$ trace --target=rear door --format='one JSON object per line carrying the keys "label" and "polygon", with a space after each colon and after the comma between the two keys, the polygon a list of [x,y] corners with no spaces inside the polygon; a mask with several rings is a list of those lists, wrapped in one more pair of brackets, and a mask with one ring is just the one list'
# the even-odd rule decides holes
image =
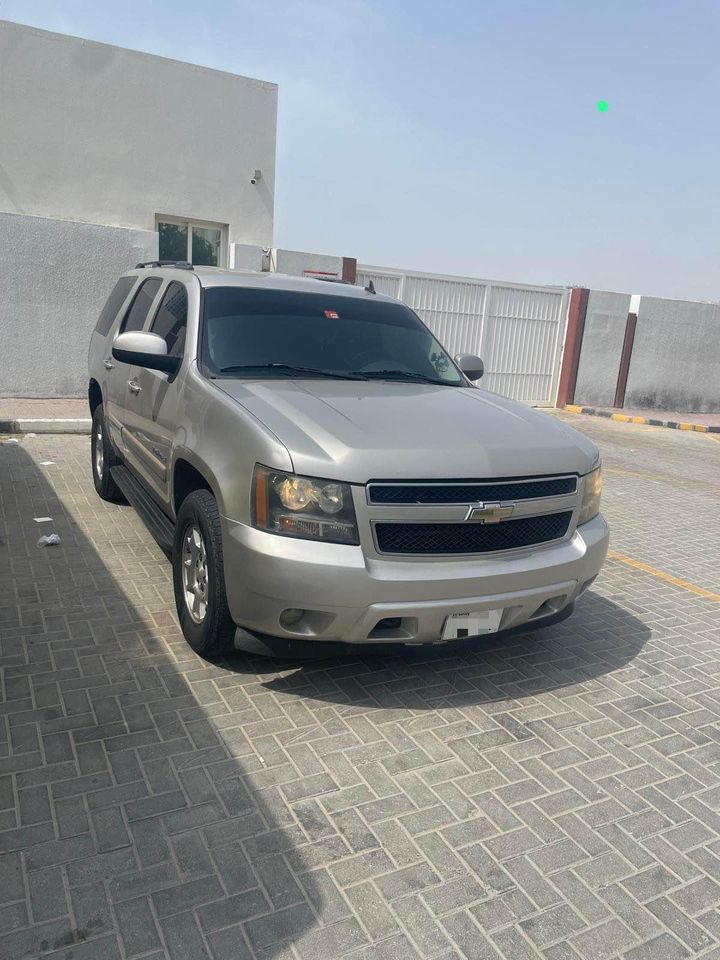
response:
{"label": "rear door", "polygon": [[[105,366],[108,371],[106,402],[107,406],[106,415],[113,439],[117,447],[125,453],[126,447],[124,432],[125,410],[128,396],[133,387],[133,369],[130,365],[116,359],[111,354],[112,340],[108,337]],[[152,277],[143,280],[137,290],[119,326],[117,333],[129,332],[143,329],[149,313],[163,282],[160,277]]]}
{"label": "rear door", "polygon": [[121,373],[116,370],[117,364],[111,354],[112,339],[115,335],[114,328],[119,315],[124,308],[132,290],[138,279],[136,275],[120,277],[113,289],[101,313],[91,337],[89,352],[89,368],[91,377],[95,378],[100,385],[106,418],[115,443],[119,445],[119,428],[113,429],[110,411],[113,405],[122,394],[121,386],[122,378]]}
{"label": "rear door", "polygon": [[[146,485],[164,502],[169,501],[168,480],[168,465],[178,416],[179,396],[182,380],[182,367],[175,376],[151,369],[132,367],[133,388],[126,398],[125,423],[126,456],[130,464]],[[165,338],[169,356],[183,359],[185,352],[188,315],[188,292],[185,283],[179,280],[171,280],[164,289],[148,330]]]}

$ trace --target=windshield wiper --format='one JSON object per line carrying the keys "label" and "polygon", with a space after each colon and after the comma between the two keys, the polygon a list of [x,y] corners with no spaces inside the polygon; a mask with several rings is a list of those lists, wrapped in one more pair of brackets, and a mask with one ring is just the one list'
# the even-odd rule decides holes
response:
{"label": "windshield wiper", "polygon": [[387,370],[371,371],[362,372],[362,376],[367,379],[375,378],[380,379],[404,380],[448,386],[459,386],[449,381],[430,377],[417,372],[388,369]]}
{"label": "windshield wiper", "polygon": [[232,373],[250,371],[277,370],[281,372],[302,374],[347,380],[364,380],[368,378],[362,373],[349,373],[335,372],[312,367],[298,366],[276,362],[262,364],[229,365],[220,369],[220,373]]}

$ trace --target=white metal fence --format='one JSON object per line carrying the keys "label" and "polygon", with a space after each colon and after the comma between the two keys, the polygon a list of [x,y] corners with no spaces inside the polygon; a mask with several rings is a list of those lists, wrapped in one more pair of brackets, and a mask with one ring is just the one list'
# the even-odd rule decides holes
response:
{"label": "white metal fence", "polygon": [[570,289],[532,286],[387,269],[359,264],[356,282],[365,284],[372,279],[377,292],[401,299],[414,309],[452,355],[462,352],[475,353],[483,359],[486,372],[481,384],[485,389],[535,405],[553,405],[556,398]]}

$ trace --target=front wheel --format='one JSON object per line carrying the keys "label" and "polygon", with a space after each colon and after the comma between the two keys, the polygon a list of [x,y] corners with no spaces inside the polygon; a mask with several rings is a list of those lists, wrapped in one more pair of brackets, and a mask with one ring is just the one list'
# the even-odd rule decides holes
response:
{"label": "front wheel", "polygon": [[235,625],[229,613],[225,586],[220,518],[216,500],[208,490],[196,490],[183,501],[177,516],[173,549],[173,577],[176,606],[181,628],[190,647],[200,655],[208,657],[219,656],[234,650]]}

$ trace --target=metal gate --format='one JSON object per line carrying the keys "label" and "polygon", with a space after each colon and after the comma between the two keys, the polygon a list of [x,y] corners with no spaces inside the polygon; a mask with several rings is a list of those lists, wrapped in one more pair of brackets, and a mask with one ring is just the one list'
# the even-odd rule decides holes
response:
{"label": "metal gate", "polygon": [[415,272],[389,270],[372,266],[358,265],[357,282],[364,285],[371,279],[377,291],[402,300],[414,309],[452,355],[464,352],[478,354],[483,360],[486,372],[480,385],[490,391],[537,406],[553,406],[556,398],[570,292],[567,288],[529,286]]}

